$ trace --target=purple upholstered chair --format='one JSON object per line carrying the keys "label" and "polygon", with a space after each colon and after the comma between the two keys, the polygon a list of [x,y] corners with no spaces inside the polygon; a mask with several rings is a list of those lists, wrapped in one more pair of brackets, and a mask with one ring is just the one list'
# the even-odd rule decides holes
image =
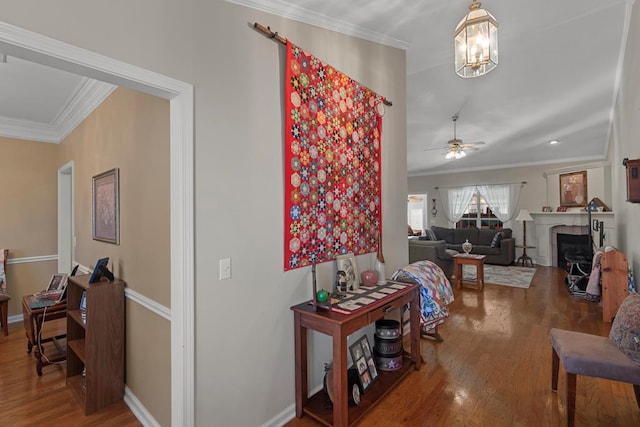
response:
{"label": "purple upholstered chair", "polygon": [[640,409],[640,295],[632,293],[624,300],[617,313],[612,325],[609,337],[606,337],[552,328],[550,332],[550,337],[552,348],[552,390],[557,393],[559,365],[561,360],[566,372],[566,394],[568,426],[573,427],[575,418],[576,380],[577,375],[582,375],[629,383],[633,384],[637,404]]}

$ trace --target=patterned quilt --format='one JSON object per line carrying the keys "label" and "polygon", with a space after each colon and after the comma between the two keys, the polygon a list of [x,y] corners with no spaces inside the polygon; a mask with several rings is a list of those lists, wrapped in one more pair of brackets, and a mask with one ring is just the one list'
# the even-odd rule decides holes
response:
{"label": "patterned quilt", "polygon": [[424,260],[416,262],[400,269],[395,272],[391,279],[399,282],[412,283],[420,285],[421,303],[421,328],[423,332],[427,332],[444,322],[449,315],[447,305],[454,301],[453,289],[449,281],[443,272],[434,262]]}

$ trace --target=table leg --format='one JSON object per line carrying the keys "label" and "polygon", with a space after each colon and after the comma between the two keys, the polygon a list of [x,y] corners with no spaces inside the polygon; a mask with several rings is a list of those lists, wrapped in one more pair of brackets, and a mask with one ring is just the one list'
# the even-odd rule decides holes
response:
{"label": "table leg", "polygon": [[347,352],[346,336],[342,336],[342,331],[338,330],[333,333],[333,378],[334,382],[333,417],[333,423],[334,427],[344,427],[348,426],[348,417],[347,378],[347,359],[346,350]]}
{"label": "table leg", "polygon": [[461,263],[456,260],[455,262],[454,260],[454,270],[456,285],[458,288],[462,288],[462,272],[463,268],[462,267],[462,263]]}
{"label": "table leg", "polygon": [[295,385],[296,407],[296,416],[299,418],[303,416],[303,411],[308,399],[307,357],[307,330],[301,324],[301,316],[299,312],[294,312],[294,323],[295,333],[294,337],[295,345]]}
{"label": "table leg", "polygon": [[484,286],[484,260],[481,260],[477,265],[477,272],[478,286],[480,290],[482,290]]}
{"label": "table leg", "polygon": [[420,292],[419,287],[415,289],[414,297],[410,304],[410,326],[411,330],[410,332],[411,336],[410,340],[411,344],[411,352],[412,358],[415,364],[414,369],[419,371],[422,361],[420,347]]}

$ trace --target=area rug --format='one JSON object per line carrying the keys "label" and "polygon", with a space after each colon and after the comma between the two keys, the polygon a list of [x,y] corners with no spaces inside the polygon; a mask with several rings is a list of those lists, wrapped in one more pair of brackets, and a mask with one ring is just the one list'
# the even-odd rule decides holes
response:
{"label": "area rug", "polygon": [[[505,266],[485,264],[484,268],[485,284],[490,284],[522,288],[528,288],[537,269],[528,267]],[[463,265],[463,279],[472,281],[476,280],[476,267],[469,265]]]}

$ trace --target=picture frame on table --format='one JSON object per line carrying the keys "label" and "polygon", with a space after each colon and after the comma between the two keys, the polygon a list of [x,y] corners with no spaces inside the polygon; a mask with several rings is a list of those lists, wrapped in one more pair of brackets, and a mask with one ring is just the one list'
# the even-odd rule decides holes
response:
{"label": "picture frame on table", "polygon": [[366,335],[364,335],[349,347],[354,366],[355,366],[358,373],[358,379],[360,387],[363,393],[367,391],[378,377],[378,373],[368,339]]}
{"label": "picture frame on table", "polygon": [[345,272],[346,278],[346,289],[348,290],[357,289],[359,284],[360,277],[354,254],[352,253],[345,254],[336,256],[337,270]]}
{"label": "picture frame on table", "polygon": [[119,217],[119,168],[115,168],[99,174],[92,177],[93,186],[92,217],[92,236],[94,240],[115,244],[119,244],[119,228],[120,224]]}
{"label": "picture frame on table", "polygon": [[559,175],[560,200],[560,207],[585,207],[588,201],[587,192],[587,171],[579,171],[577,172],[567,173]]}
{"label": "picture frame on table", "polygon": [[550,206],[543,206],[542,208],[542,212],[552,212],[552,207]]}
{"label": "picture frame on table", "polygon": [[565,206],[559,206],[556,210],[556,212],[567,212],[567,207]]}

